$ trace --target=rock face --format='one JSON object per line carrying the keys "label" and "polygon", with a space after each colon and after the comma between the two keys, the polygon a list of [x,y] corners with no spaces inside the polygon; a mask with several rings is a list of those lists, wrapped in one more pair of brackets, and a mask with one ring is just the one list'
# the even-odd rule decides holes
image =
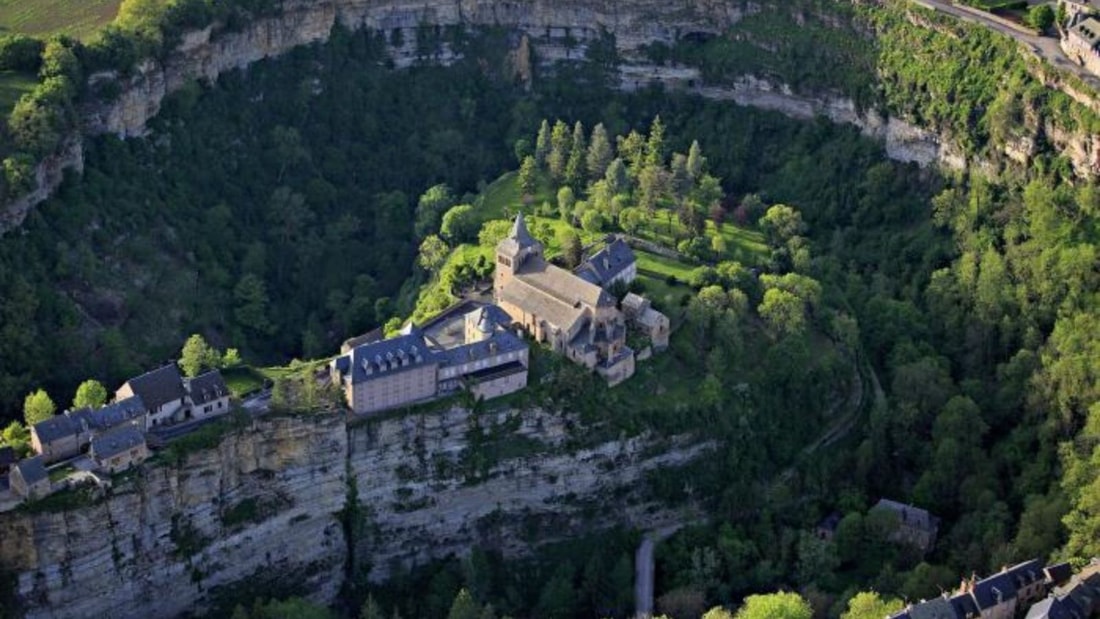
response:
{"label": "rock face", "polygon": [[[686,36],[719,34],[737,23],[747,11],[763,10],[760,5],[731,3],[720,0],[520,0],[506,3],[499,0],[286,0],[278,16],[254,20],[239,31],[226,31],[217,25],[185,35],[178,49],[164,61],[146,60],[126,79],[110,73],[94,75],[90,80],[120,80],[118,96],[110,102],[87,105],[82,112],[82,129],[86,134],[111,133],[124,137],[144,135],[148,121],[159,112],[164,97],[193,80],[214,80],[225,71],[243,68],[259,60],[280,55],[297,46],[325,41],[337,21],[350,29],[366,28],[387,33],[401,30],[405,44],[390,50],[396,67],[407,67],[417,59],[416,35],[419,28],[439,28],[458,25],[504,27],[524,34],[525,45],[535,47],[542,62],[583,58],[587,42],[611,33],[625,62],[621,67],[621,83],[626,89],[652,80],[674,85],[687,81],[698,94],[774,110],[800,118],[823,115],[835,121],[854,124],[867,135],[884,140],[889,158],[926,165],[936,163],[956,168],[979,162],[967,162],[958,149],[931,132],[896,118],[884,117],[876,112],[861,113],[850,100],[825,94],[810,99],[793,93],[782,84],[773,84],[745,75],[731,87],[708,87],[695,77],[684,78],[694,70],[648,66],[639,50],[645,45],[657,42],[671,44]],[[80,136],[71,136],[61,152],[38,166],[36,190],[0,210],[0,234],[22,223],[28,209],[49,196],[61,181],[63,168],[81,169]],[[1100,174],[1100,156],[1096,154],[1095,137],[1048,130],[1054,146],[1069,156],[1076,171],[1085,177]],[[445,63],[454,58],[449,49],[442,49],[433,60]],[[1012,146],[1005,152],[1009,159],[1019,160],[1022,152]]]}
{"label": "rock face", "polygon": [[[576,447],[565,417],[540,410],[499,412],[474,421],[467,410],[457,409],[352,429],[349,440],[349,471],[355,477],[367,535],[356,542],[356,561],[369,563],[372,580],[385,579],[395,566],[416,564],[453,553],[462,555],[475,545],[501,551],[506,557],[527,553],[532,544],[563,538],[582,531],[620,525],[653,530],[681,520],[686,516],[648,500],[644,488],[645,473],[659,468],[682,466],[716,446],[713,442],[692,441],[688,436],[659,440],[653,437],[636,437]],[[504,437],[477,445],[470,437],[472,432]],[[506,459],[492,456],[503,453],[517,454]]]}
{"label": "rock face", "polygon": [[0,569],[16,573],[27,617],[169,617],[207,606],[220,588],[257,573],[270,577],[272,572],[307,588],[321,601],[333,598],[341,582],[348,547],[337,514],[346,501],[345,471],[346,433],[341,418],[334,415],[306,421],[292,418],[268,419],[225,438],[218,447],[194,453],[178,466],[149,466],[120,482],[95,504],[68,511],[10,512],[0,515]]}
{"label": "rock face", "polygon": [[[567,430],[576,420],[542,411],[506,411],[474,417],[461,407],[442,412],[384,419],[347,426],[341,415],[264,418],[224,437],[218,446],[193,453],[180,464],[150,464],[115,481],[114,487],[90,504],[62,511],[22,510],[0,514],[0,571],[17,575],[17,592],[28,618],[170,617],[211,608],[240,580],[260,581],[288,595],[306,593],[318,603],[333,601],[352,562],[369,568],[372,579],[384,579],[393,567],[466,551],[475,543],[513,555],[527,553],[540,542],[559,539],[576,531],[618,525],[655,528],[688,517],[646,499],[644,477],[650,470],[687,463],[715,446],[709,442],[648,437],[578,443],[581,432]],[[349,471],[360,494],[352,543],[346,538],[343,514],[349,494]]]}

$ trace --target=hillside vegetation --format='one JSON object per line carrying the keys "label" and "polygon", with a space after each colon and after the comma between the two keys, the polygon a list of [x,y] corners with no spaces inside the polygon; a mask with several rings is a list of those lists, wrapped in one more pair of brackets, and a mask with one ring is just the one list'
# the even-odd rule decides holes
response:
{"label": "hillside vegetation", "polygon": [[[1100,525],[1100,277],[1097,273],[1100,197],[1095,182],[1076,177],[1065,156],[1041,138],[1027,164],[1013,163],[1003,154],[1006,143],[1047,130],[1096,131],[1093,113],[1041,84],[1041,70],[1002,37],[892,2],[870,7],[803,0],[765,8],[725,36],[648,51],[655,58],[695,62],[715,82],[754,72],[804,91],[831,89],[922,122],[998,172],[945,174],[884,161],[881,146],[823,121],[793,122],[780,116],[653,90],[630,95],[608,91],[602,66],[576,65],[538,74],[529,94],[500,68],[508,33],[443,34],[468,55],[454,67],[387,71],[382,39],[368,33],[335,32],[331,41],[176,94],[144,140],[89,140],[87,169],[0,246],[0,407],[13,420],[25,395],[40,385],[61,398],[88,375],[110,384],[172,355],[187,332],[204,331],[218,346],[233,345],[255,362],[322,356],[344,337],[410,314],[423,285],[445,305],[484,252],[478,231],[529,194],[551,228],[627,229],[636,222],[596,210],[552,213],[562,184],[588,205],[601,201],[588,179],[575,183],[536,156],[542,118],[579,120],[586,138],[601,123],[625,162],[647,149],[657,115],[664,126],[664,154],[687,154],[698,139],[719,191],[687,209],[668,208],[666,174],[627,169],[632,209],[650,192],[656,224],[638,233],[688,242],[726,232],[715,220],[743,215],[748,232],[777,203],[795,235],[769,236],[759,278],[741,271],[691,271],[685,287],[679,262],[645,258],[646,285],[686,313],[671,351],[617,391],[566,365],[537,392],[543,401],[620,432],[697,430],[721,437],[723,450],[690,468],[653,474],[648,491],[661,502],[699,504],[714,520],[669,539],[659,556],[658,594],[733,605],[748,594],[781,586],[812,592],[819,607],[835,616],[860,589],[919,600],[956,585],[960,576],[1039,555],[1081,561],[1100,553],[1095,532]],[[401,576],[377,597],[408,616],[439,615],[465,586],[482,605],[546,616],[621,609],[618,567],[630,537],[517,566],[494,556],[448,561]],[[822,312],[812,313],[814,329],[794,334],[761,329],[756,316],[738,312],[737,290],[759,310],[768,286],[793,273],[819,283]],[[866,509],[882,496],[915,502],[943,518],[939,545],[926,558],[896,547]],[[482,197],[486,211],[435,272],[413,265],[425,237],[444,228],[443,211]],[[73,70],[96,55],[57,41],[45,47],[47,80],[26,110],[67,110]],[[850,388],[863,394],[854,429],[829,449],[799,451],[828,420],[822,408]],[[837,510],[847,532],[826,543],[808,533],[818,518]],[[530,155],[537,172],[526,189],[500,174],[524,165]],[[368,591],[357,588],[348,599],[357,609]]]}

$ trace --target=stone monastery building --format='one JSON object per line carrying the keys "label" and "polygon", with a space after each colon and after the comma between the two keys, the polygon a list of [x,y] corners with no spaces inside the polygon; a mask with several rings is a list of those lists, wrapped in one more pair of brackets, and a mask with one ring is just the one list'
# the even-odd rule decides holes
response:
{"label": "stone monastery building", "polygon": [[[466,389],[481,400],[499,397],[527,387],[529,350],[521,331],[605,378],[611,387],[634,375],[636,354],[626,343],[627,321],[608,288],[617,282],[630,283],[636,275],[636,260],[630,247],[616,239],[573,272],[555,266],[544,259],[543,246],[529,234],[521,213],[516,219],[510,234],[497,245],[492,305],[464,301],[433,320],[423,329],[410,324],[396,337],[378,341],[353,340],[329,366],[333,382],[343,390],[349,409],[358,414],[367,414],[428,401]],[[668,343],[668,319],[634,295],[644,305],[631,315],[632,320],[659,350]],[[461,314],[461,335],[442,345],[428,332],[442,322],[453,324]]]}
{"label": "stone monastery building", "polygon": [[[511,234],[497,245],[494,284],[494,301],[519,325],[538,341],[549,343],[552,349],[574,361],[596,371],[613,386],[632,376],[635,369],[634,351],[626,345],[626,324],[622,312],[616,307],[616,299],[606,290],[592,281],[549,263],[544,257],[542,245],[529,234],[522,213],[516,217]],[[586,264],[581,267],[581,273],[589,273],[594,265]],[[612,275],[605,279],[610,283],[618,280]]]}

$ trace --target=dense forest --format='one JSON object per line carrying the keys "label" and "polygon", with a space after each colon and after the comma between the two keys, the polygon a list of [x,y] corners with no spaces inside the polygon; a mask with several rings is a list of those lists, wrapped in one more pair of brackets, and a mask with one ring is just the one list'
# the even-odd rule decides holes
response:
{"label": "dense forest", "polygon": [[[1096,248],[1100,198],[1095,182],[1078,179],[1065,157],[1044,143],[1026,167],[1006,160],[1002,148],[1044,119],[1065,128],[1094,128],[1095,115],[1043,85],[1035,67],[1000,36],[894,6],[835,9],[810,0],[754,15],[736,35],[646,50],[653,61],[695,63],[715,83],[752,71],[808,91],[829,88],[924,122],[999,173],[941,173],[886,161],[881,146],[823,121],[806,122],[652,89],[628,95],[606,89],[602,64],[566,66],[537,74],[532,93],[520,87],[501,59],[510,45],[506,32],[443,33],[467,58],[446,69],[426,65],[395,73],[386,66],[385,36],[337,30],[330,41],[181,92],[171,99],[146,140],[89,140],[87,168],[0,245],[0,409],[5,420],[20,418],[24,395],[43,386],[62,402],[85,377],[111,384],[177,352],[186,335],[196,331],[258,363],[325,355],[345,337],[409,314],[431,270],[414,266],[424,237],[444,222],[420,222],[417,206],[433,199],[432,187],[448,186],[448,204],[471,202],[502,172],[534,166],[589,206],[602,190],[537,157],[542,119],[563,118],[614,136],[644,135],[660,116],[666,152],[688,156],[697,141],[723,199],[702,198],[679,216],[686,227],[727,215],[753,227],[773,204],[789,205],[801,220],[797,233],[773,239],[768,259],[749,265],[765,277],[796,273],[820,283],[822,307],[809,331],[792,334],[723,328],[713,314],[691,313],[670,355],[686,379],[704,381],[713,395],[678,410],[642,405],[627,389],[597,398],[587,377],[569,374],[572,384],[545,386],[592,421],[610,418],[616,431],[708,429],[727,442],[720,456],[651,478],[652,493],[668,503],[701,502],[715,523],[682,530],[658,549],[658,595],[693,611],[779,588],[796,588],[820,609],[839,616],[856,592],[874,590],[889,598],[920,599],[957,584],[959,576],[1038,556],[1084,561],[1099,553],[1100,321]],[[620,531],[511,562],[482,551],[403,574],[385,588],[350,587],[344,604],[369,616],[443,616],[458,603],[523,616],[625,615],[624,567],[637,536]],[[851,435],[830,449],[798,459],[799,449],[820,424],[821,391],[836,390],[842,353],[850,355],[866,388],[882,387]],[[925,558],[895,547],[867,509],[881,496],[911,501],[944,518],[939,545]],[[686,306],[718,293],[762,302],[759,284],[715,270],[692,282]],[[833,542],[808,534],[815,522],[835,510],[843,516]],[[628,230],[621,212],[592,227]],[[642,188],[643,166],[624,174]],[[832,52],[807,54],[808,42]],[[577,224],[596,217],[573,210]],[[758,53],[766,36],[774,54]],[[823,344],[836,356],[817,358]]]}

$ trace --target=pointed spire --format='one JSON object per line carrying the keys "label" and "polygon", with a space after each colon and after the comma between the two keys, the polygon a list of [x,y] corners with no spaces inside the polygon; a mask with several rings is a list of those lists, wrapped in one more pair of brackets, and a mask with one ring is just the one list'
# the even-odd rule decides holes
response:
{"label": "pointed spire", "polygon": [[520,247],[523,247],[534,243],[534,239],[530,235],[526,226],[524,217],[522,211],[517,216],[514,223],[510,238],[516,240]]}

